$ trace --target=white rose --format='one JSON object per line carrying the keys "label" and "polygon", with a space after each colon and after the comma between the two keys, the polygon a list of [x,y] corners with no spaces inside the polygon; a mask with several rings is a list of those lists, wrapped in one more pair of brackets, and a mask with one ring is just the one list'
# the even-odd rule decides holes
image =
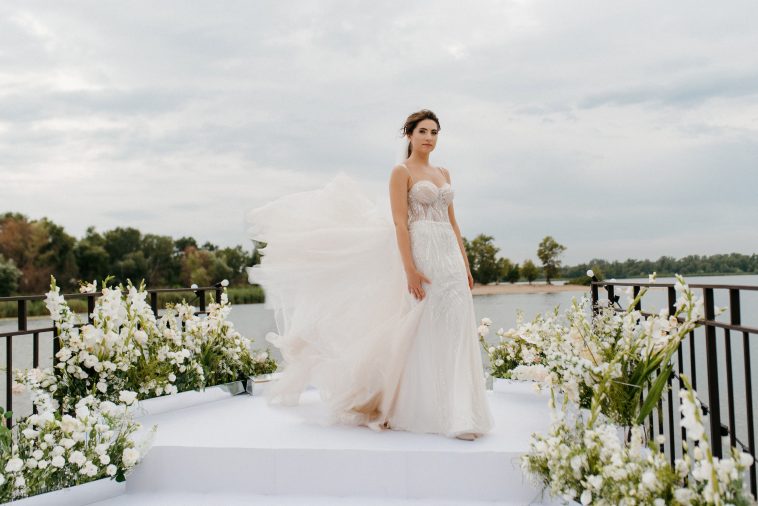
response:
{"label": "white rose", "polygon": [[221,286],[226,287],[229,285],[229,281],[227,279],[223,279],[221,282]]}
{"label": "white rose", "polygon": [[38,467],[43,470],[47,468],[49,464],[49,461],[45,460],[40,460],[38,463]]}
{"label": "white rose", "polygon": [[110,462],[110,457],[106,454],[99,456],[99,460],[102,465],[108,465]]}
{"label": "white rose", "polygon": [[174,373],[170,373],[168,376],[169,381],[172,382],[172,383],[176,381],[176,375]]}
{"label": "white rose", "polygon": [[495,365],[498,366],[498,367],[503,365],[504,363],[505,362],[501,359],[496,359],[495,361]]}
{"label": "white rose", "polygon": [[15,482],[15,487],[19,488],[23,488],[26,484],[25,478],[22,476],[20,475],[16,477]]}
{"label": "white rose", "polygon": [[44,454],[41,450],[37,449],[32,454],[32,455],[35,459],[39,460],[43,458]]}
{"label": "white rose", "polygon": [[593,270],[590,269],[586,271],[586,275],[589,277],[593,277],[594,275],[594,274]]}
{"label": "white rose", "polygon": [[488,348],[488,352],[491,354],[495,352],[496,350],[497,349],[493,346],[492,346]]}
{"label": "white rose", "polygon": [[134,403],[138,394],[135,392],[124,390],[119,393],[119,401],[125,404],[130,405]]}
{"label": "white rose", "polygon": [[110,476],[114,476],[115,475],[117,471],[117,467],[115,465],[111,464],[109,465],[108,465],[106,469],[106,473]]}
{"label": "white rose", "polygon": [[51,461],[51,465],[58,468],[62,468],[65,466],[65,462],[64,458],[60,455],[56,455]]}

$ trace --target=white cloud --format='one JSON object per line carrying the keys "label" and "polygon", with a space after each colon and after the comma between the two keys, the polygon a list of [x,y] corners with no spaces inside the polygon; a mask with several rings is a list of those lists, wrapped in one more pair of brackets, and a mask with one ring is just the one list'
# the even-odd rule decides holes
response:
{"label": "white cloud", "polygon": [[451,168],[456,194],[456,212],[465,235],[493,234],[504,255],[518,261],[535,256],[537,242],[548,233],[568,247],[564,260],[572,264],[594,257],[619,258],[758,250],[754,221],[758,208],[753,193],[758,181],[758,64],[753,55],[758,39],[754,2],[746,1],[715,5],[680,1],[636,3],[533,1],[351,3],[324,1],[296,3],[258,2],[193,3],[171,1],[115,3],[6,2],[0,9],[0,194],[5,209],[38,217],[46,215],[80,237],[87,227],[136,226],[146,232],[191,236],[223,244],[245,244],[243,212],[281,194],[320,186],[342,169],[380,193],[402,147],[397,134],[406,114],[425,106],[439,114],[443,130],[433,162]]}

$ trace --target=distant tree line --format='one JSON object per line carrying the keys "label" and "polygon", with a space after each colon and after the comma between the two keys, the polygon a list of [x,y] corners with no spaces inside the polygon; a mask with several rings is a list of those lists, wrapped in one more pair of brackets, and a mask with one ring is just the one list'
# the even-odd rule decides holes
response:
{"label": "distant tree line", "polygon": [[484,234],[480,234],[472,240],[462,237],[472,275],[476,283],[485,284],[496,282],[507,282],[514,283],[523,278],[531,284],[535,280],[542,274],[549,285],[552,279],[559,277],[561,262],[559,258],[566,248],[550,236],[546,236],[538,245],[537,256],[543,264],[539,267],[530,259],[524,260],[521,264],[515,263],[508,258],[496,256],[500,249],[493,245],[494,237]]}
{"label": "distant tree line", "polygon": [[658,276],[669,276],[676,273],[684,275],[735,274],[758,274],[758,254],[749,255],[736,253],[718,254],[708,256],[690,255],[678,259],[668,256],[662,256],[657,260],[638,260],[630,259],[623,261],[610,261],[599,259],[593,259],[586,263],[563,268],[560,274],[566,278],[580,278],[586,275],[587,269],[592,269],[596,276],[604,278],[628,278],[647,277],[651,272],[656,272]]}
{"label": "distant tree line", "polygon": [[77,290],[79,280],[100,280],[109,275],[115,275],[114,283],[125,282],[128,278],[137,283],[143,278],[149,287],[188,286],[194,282],[202,287],[228,278],[231,286],[247,285],[247,274],[244,268],[260,261],[258,251],[240,246],[221,248],[208,242],[201,245],[192,237],[173,238],[165,235],[145,234],[134,228],[120,227],[100,233],[93,227],[88,228],[84,237],[79,239],[67,234],[63,228],[46,218],[32,220],[19,213],[0,214],[0,295],[44,293],[49,288],[50,275],[54,274],[63,291]]}

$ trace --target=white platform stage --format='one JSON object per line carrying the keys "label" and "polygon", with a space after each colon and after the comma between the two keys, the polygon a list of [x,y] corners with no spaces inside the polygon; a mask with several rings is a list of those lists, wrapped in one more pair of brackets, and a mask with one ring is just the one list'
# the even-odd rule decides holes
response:
{"label": "white platform stage", "polygon": [[430,434],[416,434],[391,430],[379,432],[363,427],[320,425],[325,413],[316,390],[306,390],[298,407],[270,407],[261,396],[240,395],[210,403],[140,418],[144,426],[158,425],[158,432],[153,446],[145,459],[127,479],[126,494],[93,504],[101,506],[149,505],[226,505],[259,504],[284,505],[458,505],[495,504],[510,505],[551,504],[521,473],[518,457],[527,449],[530,432],[547,430],[549,419],[545,394],[536,394],[529,384],[499,384],[488,394],[496,424],[492,432],[472,442]]}

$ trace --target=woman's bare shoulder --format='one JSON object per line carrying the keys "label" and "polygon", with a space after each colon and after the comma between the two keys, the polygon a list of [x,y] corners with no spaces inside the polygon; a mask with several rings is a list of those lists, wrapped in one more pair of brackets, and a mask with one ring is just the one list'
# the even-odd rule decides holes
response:
{"label": "woman's bare shoulder", "polygon": [[450,171],[445,167],[440,167],[440,168],[448,182],[450,182]]}
{"label": "woman's bare shoulder", "polygon": [[392,169],[390,175],[390,179],[403,178],[407,179],[410,177],[409,170],[405,165],[400,163],[395,165]]}

